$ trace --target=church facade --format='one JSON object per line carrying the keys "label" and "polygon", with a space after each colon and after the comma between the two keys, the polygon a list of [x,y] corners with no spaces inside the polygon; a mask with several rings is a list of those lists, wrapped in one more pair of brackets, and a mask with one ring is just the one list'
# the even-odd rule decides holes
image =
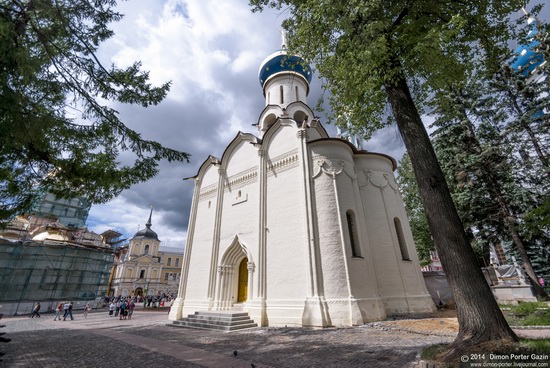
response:
{"label": "church facade", "polygon": [[268,57],[261,65],[259,77],[267,103],[257,122],[258,135],[239,132],[220,158],[209,156],[192,179],[195,185],[178,296],[168,316],[173,321],[198,311],[245,310],[260,326],[352,326],[383,319],[387,316],[431,312],[434,306],[423,280],[406,214],[393,174],[397,162],[387,155],[359,150],[347,141],[329,136],[307,104],[311,70],[300,58],[287,54],[284,48]]}

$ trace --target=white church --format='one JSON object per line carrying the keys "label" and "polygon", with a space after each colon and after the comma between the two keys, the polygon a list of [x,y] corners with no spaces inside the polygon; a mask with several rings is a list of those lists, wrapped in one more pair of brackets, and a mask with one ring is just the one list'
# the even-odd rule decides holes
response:
{"label": "white church", "polygon": [[169,319],[175,321],[199,311],[245,311],[259,326],[354,326],[396,315],[432,312],[435,306],[425,286],[405,210],[393,173],[397,162],[387,155],[360,150],[344,139],[330,138],[306,102],[312,76],[310,68],[298,56],[288,55],[284,47],[265,59],[260,68],[259,77],[266,103],[257,123],[257,135],[239,132],[220,158],[209,156],[192,179],[195,184],[178,296],[171,308]]}

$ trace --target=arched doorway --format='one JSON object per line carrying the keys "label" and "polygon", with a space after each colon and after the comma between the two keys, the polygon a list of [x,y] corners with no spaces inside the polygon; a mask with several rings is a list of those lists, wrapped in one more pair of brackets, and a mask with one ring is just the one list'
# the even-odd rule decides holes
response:
{"label": "arched doorway", "polygon": [[237,302],[240,303],[247,301],[248,289],[248,258],[244,257],[239,265],[238,281],[238,285]]}
{"label": "arched doorway", "polygon": [[134,295],[137,296],[142,296],[143,294],[143,289],[140,287],[136,288],[134,291]]}

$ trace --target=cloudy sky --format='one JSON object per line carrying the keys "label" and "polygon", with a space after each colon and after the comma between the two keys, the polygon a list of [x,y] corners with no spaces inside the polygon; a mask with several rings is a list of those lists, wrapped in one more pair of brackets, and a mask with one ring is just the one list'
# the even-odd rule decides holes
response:
{"label": "cloudy sky", "polygon": [[[119,11],[126,15],[123,21],[111,25],[116,34],[101,50],[99,55],[103,63],[126,66],[138,60],[142,61],[143,69],[150,71],[151,81],[156,85],[172,80],[172,87],[166,99],[159,105],[145,109],[137,106],[116,106],[124,123],[141,134],[143,138],[157,141],[165,146],[191,153],[191,163],[161,163],[159,175],[147,182],[135,185],[107,204],[92,206],[88,220],[89,229],[98,233],[112,228],[130,237],[145,225],[152,205],[153,209],[152,228],[158,233],[163,246],[184,248],[193,183],[182,179],[196,175],[198,168],[209,155],[220,157],[227,144],[234,138],[238,131],[256,133],[253,126],[265,104],[258,78],[258,68],[266,56],[281,47],[280,25],[286,14],[274,11],[252,14],[246,0],[132,0],[119,2]],[[389,128],[377,134],[368,144],[367,149],[388,154],[400,160],[405,150],[395,128]],[[308,101],[314,107],[320,93],[320,83],[314,79]],[[335,127],[324,125],[330,135],[335,135]]]}

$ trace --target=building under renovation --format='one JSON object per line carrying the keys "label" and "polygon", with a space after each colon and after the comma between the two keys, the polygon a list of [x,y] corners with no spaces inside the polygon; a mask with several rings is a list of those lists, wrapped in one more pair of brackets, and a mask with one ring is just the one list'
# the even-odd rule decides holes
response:
{"label": "building under renovation", "polygon": [[100,235],[86,229],[66,226],[54,219],[32,215],[16,217],[6,228],[0,231],[0,313],[15,315],[30,313],[34,303],[41,302],[41,311],[52,310],[61,301],[73,301],[76,309],[82,308],[87,303],[98,303],[105,295],[112,270],[115,251],[113,245],[121,234],[111,230]]}

